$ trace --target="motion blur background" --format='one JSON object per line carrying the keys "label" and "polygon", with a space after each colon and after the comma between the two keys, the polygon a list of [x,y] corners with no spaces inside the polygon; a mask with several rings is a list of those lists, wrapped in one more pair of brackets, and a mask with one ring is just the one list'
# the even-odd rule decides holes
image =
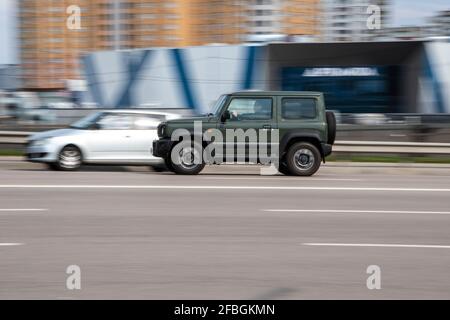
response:
{"label": "motion blur background", "polygon": [[[449,299],[450,232],[450,0],[20,0],[0,0],[0,299],[103,299],[107,298],[198,299],[346,299]],[[86,166],[76,172],[52,172],[42,164],[25,162],[22,155],[27,138],[33,132],[62,127],[98,110],[144,109],[184,115],[206,113],[219,95],[233,90],[314,90],[324,92],[327,108],[334,111],[338,120],[337,138],[332,154],[314,177],[262,176],[258,166],[209,166],[198,177],[153,171],[147,166]],[[82,290],[66,290],[67,266],[75,264],[82,269]],[[368,290],[366,269],[374,264],[382,269],[382,290]],[[377,5],[381,12],[379,29],[369,30],[373,17],[368,5]],[[109,136],[103,140],[116,145],[129,158],[130,143]],[[75,13],[73,5],[80,7],[80,29],[67,28],[68,19]],[[135,135],[149,137],[144,129]],[[41,145],[52,139],[41,139]]]}
{"label": "motion blur background", "polygon": [[[0,109],[0,131],[37,131],[64,126],[97,109],[130,108],[170,109],[183,114],[206,113],[220,93],[250,89],[269,90],[308,90],[324,92],[328,109],[336,111],[339,124],[338,140],[359,140],[429,142],[450,142],[450,4],[446,0],[433,2],[394,0],[234,0],[230,1],[198,0],[1,0]],[[367,11],[370,4],[380,7],[380,28],[369,30],[367,23],[372,13]],[[80,29],[67,28],[67,21],[75,11],[67,10],[72,4],[80,8]],[[20,149],[20,145],[8,143],[18,140],[3,139],[0,144],[3,149]]]}

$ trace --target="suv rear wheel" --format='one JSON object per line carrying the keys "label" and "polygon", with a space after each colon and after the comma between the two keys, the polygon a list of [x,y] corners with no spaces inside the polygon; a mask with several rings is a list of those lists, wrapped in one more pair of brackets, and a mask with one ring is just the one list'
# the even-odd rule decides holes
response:
{"label": "suv rear wheel", "polygon": [[285,161],[280,161],[279,164],[278,171],[283,174],[286,175],[291,175],[291,172],[289,170],[287,165]]}
{"label": "suv rear wheel", "polygon": [[205,166],[205,164],[202,158],[203,149],[202,146],[194,142],[187,141],[183,141],[176,145],[172,151],[168,160],[174,172],[178,174],[189,175],[195,175],[201,172]]}
{"label": "suv rear wheel", "polygon": [[321,162],[321,155],[318,149],[313,144],[305,142],[299,142],[292,145],[289,149],[286,158],[287,163],[287,167],[289,171],[292,175],[303,176],[311,176],[316,173],[320,166]]}

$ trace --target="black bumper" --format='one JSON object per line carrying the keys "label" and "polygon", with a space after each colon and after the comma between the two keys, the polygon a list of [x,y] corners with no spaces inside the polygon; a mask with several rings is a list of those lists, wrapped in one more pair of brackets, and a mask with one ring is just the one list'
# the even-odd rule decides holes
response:
{"label": "black bumper", "polygon": [[32,162],[39,162],[40,157],[41,158],[45,158],[48,154],[49,153],[27,153],[26,156],[26,160]]}
{"label": "black bumper", "polygon": [[323,156],[326,157],[332,153],[332,145],[323,143],[321,144]]}
{"label": "black bumper", "polygon": [[153,156],[157,157],[166,158],[168,157],[173,143],[174,142],[167,138],[161,138],[163,139],[155,140],[153,142],[153,149],[152,147],[153,152]]}

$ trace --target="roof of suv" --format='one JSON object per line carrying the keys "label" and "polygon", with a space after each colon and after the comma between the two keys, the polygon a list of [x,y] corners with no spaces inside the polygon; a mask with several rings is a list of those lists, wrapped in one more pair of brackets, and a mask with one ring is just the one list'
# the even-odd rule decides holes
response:
{"label": "roof of suv", "polygon": [[230,93],[231,95],[250,96],[256,96],[254,95],[260,96],[264,95],[265,96],[269,95],[270,96],[319,96],[323,94],[324,93],[319,92],[307,91],[269,91],[250,90],[246,91],[239,91]]}

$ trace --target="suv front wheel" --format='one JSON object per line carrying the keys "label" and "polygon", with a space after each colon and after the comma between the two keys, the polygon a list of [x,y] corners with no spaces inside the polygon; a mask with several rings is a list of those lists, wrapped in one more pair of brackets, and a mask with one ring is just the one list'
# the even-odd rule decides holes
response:
{"label": "suv front wheel", "polygon": [[299,142],[292,145],[289,149],[286,158],[287,166],[291,174],[299,176],[311,176],[316,173],[320,166],[322,158],[320,153],[318,149],[313,144],[305,142]]}
{"label": "suv front wheel", "polygon": [[195,175],[201,172],[205,166],[205,164],[202,158],[203,148],[198,143],[186,141],[188,142],[181,142],[174,147],[171,152],[169,161],[172,171],[178,174],[189,175]]}

